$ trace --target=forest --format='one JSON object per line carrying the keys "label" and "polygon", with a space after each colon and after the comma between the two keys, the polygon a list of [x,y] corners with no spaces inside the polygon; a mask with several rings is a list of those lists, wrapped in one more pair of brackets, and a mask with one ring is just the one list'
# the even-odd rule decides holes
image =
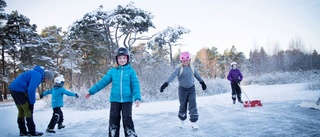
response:
{"label": "forest", "polygon": [[[129,49],[131,53],[131,63],[138,74],[141,85],[141,90],[149,101],[158,94],[159,87],[165,81],[168,76],[179,63],[179,53],[183,51],[173,51],[173,48],[181,46],[180,40],[187,34],[193,31],[179,25],[173,26],[169,26],[165,29],[149,36],[145,35],[149,30],[156,27],[153,22],[154,15],[150,12],[136,7],[132,1],[126,5],[120,5],[111,9],[103,9],[102,5],[96,10],[85,14],[81,19],[74,21],[68,31],[62,31],[61,27],[54,25],[47,27],[38,33],[36,24],[30,24],[30,19],[17,11],[5,12],[6,4],[5,0],[0,0],[0,54],[0,101],[6,100],[8,95],[8,85],[21,73],[31,69],[36,65],[42,66],[46,69],[55,71],[55,76],[63,75],[66,80],[65,87],[83,93],[99,80],[115,63],[115,50],[119,47],[125,47]],[[263,47],[252,50],[247,58],[243,52],[237,50],[237,45],[229,45],[232,49],[225,49],[223,53],[219,53],[217,48],[213,46],[199,50],[192,60],[194,64],[202,76],[207,80],[213,80],[226,82],[225,79],[230,69],[230,62],[238,62],[239,68],[246,77],[244,84],[283,84],[281,78],[289,79],[292,74],[301,76],[297,82],[301,82],[305,80],[315,79],[313,74],[319,74],[320,66],[320,56],[316,50],[306,50],[304,41],[299,37],[294,37],[288,44],[286,50],[279,50],[279,43],[274,43],[272,53],[267,53]],[[38,90],[41,91],[52,86],[50,83],[46,85],[42,84]],[[292,82],[296,82],[297,77],[292,77]],[[215,88],[219,88],[219,82],[216,82]],[[207,47],[211,45],[196,45],[199,46]]]}

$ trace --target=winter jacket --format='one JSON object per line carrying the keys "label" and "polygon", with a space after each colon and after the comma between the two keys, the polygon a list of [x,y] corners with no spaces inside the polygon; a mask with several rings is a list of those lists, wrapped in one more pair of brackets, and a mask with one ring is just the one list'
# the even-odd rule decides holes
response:
{"label": "winter jacket", "polygon": [[69,96],[73,96],[76,97],[76,93],[71,92],[67,90],[63,87],[59,86],[54,86],[53,88],[44,92],[43,91],[43,96],[45,96],[51,94],[52,94],[52,97],[51,102],[52,108],[61,107],[63,107],[64,103],[63,100],[63,96],[65,95]]}
{"label": "winter jacket", "polygon": [[137,100],[141,101],[140,88],[139,81],[137,77],[136,73],[129,63],[128,65],[111,68],[104,76],[103,76],[101,80],[89,89],[90,96],[91,95],[93,95],[98,92],[104,88],[112,82],[112,84],[110,96],[110,102],[118,102],[122,103],[127,102],[132,102]]}
{"label": "winter jacket", "polygon": [[228,80],[232,82],[230,83],[236,83],[236,81],[242,81],[243,77],[243,76],[240,71],[241,70],[235,69],[231,69],[229,72],[228,76],[227,77]]}
{"label": "winter jacket", "polygon": [[10,84],[9,89],[11,91],[20,92],[24,92],[28,94],[29,103],[33,105],[36,101],[36,90],[37,88],[41,83],[44,77],[45,73],[44,69],[43,69],[39,66],[35,66],[33,70],[30,70],[25,72],[21,74]]}
{"label": "winter jacket", "polygon": [[[189,66],[183,66],[179,65],[170,76],[167,80],[166,82],[169,83],[173,81],[175,77],[179,76],[178,77],[179,85],[183,87],[184,88],[189,88],[193,86],[194,84],[194,76],[199,82],[203,82],[203,80],[197,71],[198,70],[191,70],[193,69]],[[183,67],[183,70],[181,74],[179,74],[181,70],[181,67]]]}

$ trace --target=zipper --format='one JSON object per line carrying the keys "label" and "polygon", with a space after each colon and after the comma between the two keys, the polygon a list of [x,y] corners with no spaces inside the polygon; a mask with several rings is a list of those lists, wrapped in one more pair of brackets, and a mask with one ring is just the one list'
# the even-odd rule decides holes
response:
{"label": "zipper", "polygon": [[124,68],[123,70],[123,65],[121,68],[120,82],[120,98],[121,102],[123,102],[122,91],[122,84],[123,72]]}

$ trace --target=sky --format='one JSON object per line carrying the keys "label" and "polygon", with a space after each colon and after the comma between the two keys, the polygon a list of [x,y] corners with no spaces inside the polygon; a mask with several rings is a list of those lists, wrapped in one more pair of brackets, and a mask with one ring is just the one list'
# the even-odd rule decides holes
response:
{"label": "sky", "polygon": [[[179,120],[177,116],[179,105],[178,100],[150,102],[146,103],[141,103],[139,107],[132,107],[132,116],[136,132],[139,137],[206,137],[210,136],[225,137],[277,137],[281,136],[300,137],[313,137],[320,136],[319,126],[320,124],[320,106],[314,105],[319,95],[319,90],[315,91],[310,91],[304,90],[304,84],[285,84],[283,85],[274,85],[262,86],[256,85],[242,86],[243,90],[251,100],[260,100],[263,106],[261,107],[253,107],[245,108],[241,103],[232,104],[231,96],[230,92],[211,96],[197,97],[197,104],[199,116],[198,124],[200,129],[193,131],[188,117],[182,129],[178,127]],[[109,108],[105,108],[97,110],[79,110],[65,106],[62,109],[64,116],[64,122],[65,128],[60,130],[55,129],[56,134],[45,133],[43,137],[53,136],[64,137],[87,137],[91,136],[98,137],[104,137],[108,135]],[[18,136],[18,127],[16,121],[17,109],[13,102],[0,103],[0,121],[7,124],[0,124],[0,135],[4,137],[14,137]],[[46,104],[50,104],[49,100],[50,96],[39,100],[35,103],[34,118],[36,126],[36,130],[44,133],[52,115],[52,108]],[[120,133],[120,137],[124,137],[123,129],[121,125]],[[102,93],[97,93],[97,95],[90,97],[90,100],[97,96]],[[84,99],[82,95],[76,100]],[[316,109],[310,109],[307,107],[313,107]],[[247,100],[244,96],[242,100]],[[172,95],[177,92],[171,92]],[[65,97],[65,99],[73,97]]]}
{"label": "sky", "polygon": [[[222,0],[199,0],[195,1],[189,0],[132,0],[138,8],[151,12],[154,16],[153,22],[156,28],[149,31],[145,35],[149,36],[170,26],[180,25],[192,31],[183,36],[181,51],[190,51],[193,55],[202,48],[207,48],[216,47],[220,53],[234,45],[238,51],[244,52],[248,58],[249,52],[263,47],[270,54],[274,54],[275,45],[279,46],[280,50],[285,50],[289,48],[289,42],[294,39],[301,39],[305,45],[305,51],[309,53],[314,49],[320,52],[320,0]],[[55,25],[62,28],[66,31],[70,25],[77,20],[82,18],[85,14],[94,11],[102,4],[105,10],[110,10],[115,8],[119,5],[127,5],[131,0],[6,0],[7,6],[4,11],[9,14],[11,11],[18,10],[20,14],[27,16],[30,20],[32,24],[37,24],[39,33],[46,27]]]}

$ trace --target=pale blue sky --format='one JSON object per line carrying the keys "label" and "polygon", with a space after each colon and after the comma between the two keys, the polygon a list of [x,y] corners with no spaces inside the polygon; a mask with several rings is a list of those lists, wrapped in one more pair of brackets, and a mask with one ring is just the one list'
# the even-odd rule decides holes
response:
{"label": "pale blue sky", "polygon": [[[135,6],[150,12],[155,16],[153,21],[157,29],[149,31],[149,36],[154,33],[164,29],[168,26],[180,25],[191,30],[191,32],[183,37],[183,45],[182,50],[190,51],[192,53],[196,53],[201,47],[217,47],[221,54],[226,48],[230,49],[233,44],[238,50],[244,52],[248,58],[249,50],[260,49],[261,45],[271,54],[274,48],[274,43],[278,43],[282,50],[288,49],[288,44],[290,40],[296,37],[300,37],[304,43],[306,51],[315,49],[320,53],[320,0],[132,0],[135,4]],[[118,4],[123,5],[128,4],[131,0],[6,0],[7,6],[4,10],[8,13],[14,10],[18,10],[20,14],[27,16],[31,21],[31,23],[36,24],[39,32],[45,27],[55,25],[66,30],[68,26],[78,19],[81,19],[85,13],[91,12],[98,8],[99,5],[103,5],[105,10],[115,9]]]}

